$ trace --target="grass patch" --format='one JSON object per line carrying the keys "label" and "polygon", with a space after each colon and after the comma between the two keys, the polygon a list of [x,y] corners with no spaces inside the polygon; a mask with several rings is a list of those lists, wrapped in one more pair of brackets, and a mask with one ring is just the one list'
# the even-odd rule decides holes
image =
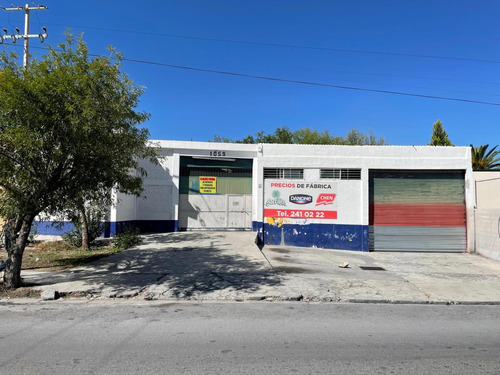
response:
{"label": "grass patch", "polygon": [[[37,243],[33,246],[26,247],[23,255],[22,270],[35,269],[64,269],[76,267],[84,264],[122,251],[122,249],[115,247],[108,243],[104,243],[98,246],[94,246],[88,251],[83,250],[72,246],[63,241],[53,241],[49,242],[41,242]],[[6,255],[3,249],[0,257],[1,261],[5,260]]]}

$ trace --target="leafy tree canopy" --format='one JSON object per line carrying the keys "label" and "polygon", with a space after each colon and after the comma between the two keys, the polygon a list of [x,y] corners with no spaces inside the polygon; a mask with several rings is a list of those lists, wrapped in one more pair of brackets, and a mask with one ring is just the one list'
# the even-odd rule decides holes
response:
{"label": "leafy tree canopy", "polygon": [[438,119],[433,125],[433,131],[429,145],[432,146],[454,146],[450,140],[449,140],[447,132],[444,129],[442,122]]}
{"label": "leafy tree canopy", "polygon": [[147,145],[149,134],[147,130],[136,126],[148,118],[149,114],[136,110],[143,89],[135,85],[121,70],[121,56],[112,49],[110,57],[90,57],[86,45],[81,39],[68,34],[66,43],[60,45],[58,50],[51,48],[42,59],[33,59],[27,68],[20,67],[14,54],[0,53],[0,188],[2,192],[0,203],[0,213],[8,222],[7,234],[9,239],[7,268],[4,274],[4,287],[19,287],[22,256],[33,220],[40,212],[57,213],[80,200],[101,197],[115,186],[122,192],[137,194],[141,191],[143,172],[136,174],[129,173],[138,167],[137,159],[145,157],[155,158],[154,151]]}
{"label": "leafy tree canopy", "polygon": [[384,138],[376,138],[372,132],[366,134],[354,128],[349,131],[345,137],[339,136],[332,136],[328,130],[319,131],[310,129],[309,127],[302,128],[295,131],[291,131],[288,126],[284,126],[275,128],[273,133],[268,134],[264,131],[258,131],[255,135],[251,135],[239,140],[235,140],[217,135],[214,136],[213,140],[214,142],[251,144],[264,143],[295,144],[308,144],[331,145],[385,145],[387,144]]}
{"label": "leafy tree canopy", "polygon": [[488,144],[480,146],[474,147],[471,143],[472,159],[472,166],[473,170],[500,170],[500,151],[495,151],[498,146],[496,146],[488,150],[489,146]]}

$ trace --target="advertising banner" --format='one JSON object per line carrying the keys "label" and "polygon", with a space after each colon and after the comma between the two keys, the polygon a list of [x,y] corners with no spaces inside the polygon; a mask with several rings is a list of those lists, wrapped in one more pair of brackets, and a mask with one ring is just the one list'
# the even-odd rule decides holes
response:
{"label": "advertising banner", "polygon": [[215,177],[204,177],[200,176],[199,179],[199,190],[200,194],[216,194],[217,192],[217,178]]}
{"label": "advertising banner", "polygon": [[264,194],[264,217],[274,220],[286,219],[282,222],[299,224],[310,223],[335,223],[337,219],[337,193],[338,195],[337,182],[333,181],[323,182],[325,181],[316,182],[273,180],[266,180]]}

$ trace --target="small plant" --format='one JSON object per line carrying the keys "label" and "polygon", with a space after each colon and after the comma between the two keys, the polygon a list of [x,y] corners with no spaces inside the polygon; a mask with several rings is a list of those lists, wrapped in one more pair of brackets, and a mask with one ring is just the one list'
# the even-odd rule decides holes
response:
{"label": "small plant", "polygon": [[[103,233],[104,229],[104,225],[102,221],[105,216],[105,210],[100,208],[92,208],[87,210],[87,221],[89,242],[92,243]],[[69,244],[75,247],[82,247],[82,242],[81,223],[77,214],[74,214],[71,218],[74,228],[69,232],[62,235],[63,240]]]}
{"label": "small plant", "polygon": [[70,245],[78,248],[82,246],[82,238],[81,231],[79,226],[77,226],[69,232],[66,233],[61,236],[66,243]]}
{"label": "small plant", "polygon": [[136,227],[129,227],[124,228],[124,231],[116,235],[114,239],[113,243],[116,248],[122,249],[126,249],[138,245],[142,243],[142,239],[140,236],[140,230]]}

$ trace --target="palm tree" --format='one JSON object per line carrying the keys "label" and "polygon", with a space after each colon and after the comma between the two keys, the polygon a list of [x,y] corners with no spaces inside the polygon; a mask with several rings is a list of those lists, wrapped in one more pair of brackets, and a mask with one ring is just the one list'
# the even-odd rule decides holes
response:
{"label": "palm tree", "polygon": [[489,144],[476,147],[475,148],[471,143],[470,147],[472,148],[472,166],[473,170],[500,170],[500,156],[500,151],[495,151],[498,145],[494,147],[488,151]]}

